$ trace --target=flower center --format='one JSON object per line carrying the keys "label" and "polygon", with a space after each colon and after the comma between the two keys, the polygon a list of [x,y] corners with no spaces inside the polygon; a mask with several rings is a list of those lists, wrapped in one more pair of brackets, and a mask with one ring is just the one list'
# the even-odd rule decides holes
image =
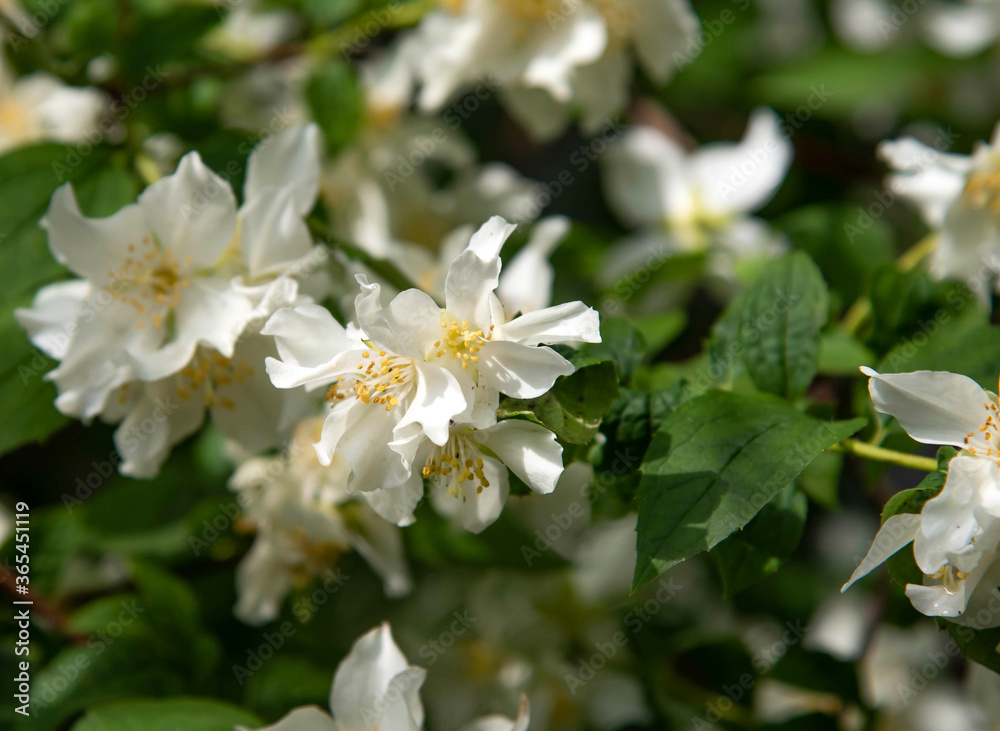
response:
{"label": "flower center", "polygon": [[955,569],[951,564],[946,564],[930,577],[932,578],[941,581],[946,591],[950,594],[956,593],[959,587],[959,583],[963,581],[968,577],[968,573]]}
{"label": "flower center", "polygon": [[377,351],[378,355],[373,357],[367,349],[362,354],[362,361],[355,367],[358,372],[339,377],[331,386],[326,396],[326,402],[335,403],[351,396],[366,404],[374,403],[384,405],[386,412],[390,411],[404,399],[414,379],[413,359],[386,353],[382,350]]}
{"label": "flower center", "polygon": [[1000,214],[1000,171],[990,171],[988,172],[975,172],[969,176],[963,193],[963,197],[969,206],[976,209],[987,209]]}
{"label": "flower center", "polygon": [[184,400],[191,400],[194,393],[201,391],[204,405],[209,406],[218,405],[227,410],[235,409],[235,402],[230,398],[219,395],[218,391],[235,382],[240,383],[254,375],[254,369],[241,360],[234,363],[232,359],[224,357],[220,353],[214,352],[208,355],[198,354],[190,365],[180,371],[177,388],[178,396]]}
{"label": "flower center", "polygon": [[491,325],[489,334],[485,336],[482,330],[471,330],[467,321],[452,320],[450,323],[444,321],[440,324],[444,331],[442,338],[434,343],[437,358],[448,357],[460,361],[463,369],[467,369],[470,363],[475,364],[479,359],[478,353],[483,343],[492,340],[494,326]]}
{"label": "flower center", "polygon": [[[182,277],[180,271],[180,262],[174,257],[171,248],[161,251],[153,246],[150,239],[143,238],[143,253],[127,257],[118,271],[112,270],[108,272],[109,281],[105,288],[113,297],[132,306],[142,316],[153,310],[151,320],[156,329],[164,324],[164,308],[168,314],[180,301],[182,290],[190,285],[190,281]],[[140,319],[135,326],[140,329],[146,326],[146,320]],[[131,255],[136,251],[135,245],[129,244],[128,249]],[[192,257],[188,256],[184,263],[190,263]]]}
{"label": "flower center", "polygon": [[1000,457],[1000,411],[996,402],[990,402],[982,404],[989,412],[985,423],[979,426],[977,431],[967,433],[964,439],[965,448],[971,456]]}
{"label": "flower center", "polygon": [[445,445],[433,449],[422,471],[423,476],[448,487],[447,496],[465,498],[465,482],[474,485],[477,494],[491,485],[484,474],[484,460],[472,441],[465,436],[452,433]]}

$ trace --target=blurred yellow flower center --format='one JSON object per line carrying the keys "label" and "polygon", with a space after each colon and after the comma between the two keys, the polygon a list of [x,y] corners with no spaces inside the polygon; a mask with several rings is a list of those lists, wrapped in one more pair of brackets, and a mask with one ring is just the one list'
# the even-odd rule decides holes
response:
{"label": "blurred yellow flower center", "polygon": [[996,213],[1000,213],[1000,171],[974,172],[968,179],[963,194],[968,205],[974,208],[981,209],[987,208]]}
{"label": "blurred yellow flower center", "polygon": [[[151,314],[152,327],[159,328],[164,324],[165,314],[174,309],[180,301],[182,290],[190,285],[190,281],[180,275],[180,261],[174,257],[171,248],[161,251],[155,247],[147,236],[142,242],[143,253],[137,253],[135,244],[128,245],[129,254],[118,271],[112,270],[108,272],[109,281],[105,288],[113,297],[132,306],[141,315]],[[136,328],[142,329],[148,324],[144,318],[136,322]],[[188,256],[184,263],[190,263],[192,257]]]}
{"label": "blurred yellow flower center", "polygon": [[201,391],[203,401],[206,406],[219,406],[228,410],[235,408],[235,402],[231,398],[218,394],[232,383],[241,383],[255,374],[254,369],[242,360],[236,362],[216,352],[208,354],[198,354],[190,365],[181,370],[177,390],[178,396],[184,400],[191,400],[194,394]]}

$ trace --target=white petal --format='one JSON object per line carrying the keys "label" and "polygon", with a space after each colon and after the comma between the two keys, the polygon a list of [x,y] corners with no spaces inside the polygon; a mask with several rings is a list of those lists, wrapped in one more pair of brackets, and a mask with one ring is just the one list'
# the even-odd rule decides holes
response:
{"label": "white petal", "polygon": [[[412,588],[412,578],[408,567],[404,550],[401,531],[394,525],[381,517],[374,511],[361,511],[358,517],[358,525],[349,526],[351,544],[382,579],[386,595],[392,599],[408,594]],[[370,503],[374,493],[362,493]],[[421,495],[424,489],[420,480],[419,488]],[[382,491],[397,489],[402,488],[388,488]]]}
{"label": "white petal", "polygon": [[596,311],[579,301],[563,304],[527,313],[498,328],[494,337],[527,345],[588,342],[589,343],[601,343],[599,315]]}
{"label": "white petal", "polygon": [[281,554],[274,550],[270,542],[264,536],[258,536],[251,549],[241,562],[236,572],[236,583],[238,598],[234,610],[235,616],[242,621],[254,625],[260,625],[273,620],[278,616],[281,603],[291,589],[292,583],[292,575]]}
{"label": "white petal", "polygon": [[794,150],[776,114],[768,108],[758,108],[751,116],[743,140],[738,143],[714,143],[702,146],[691,157],[692,171],[706,207],[715,213],[724,214],[755,211],[769,201],[784,179],[791,164]]}
{"label": "white petal", "polygon": [[1000,469],[992,460],[958,456],[949,463],[945,486],[939,494],[924,505],[921,511],[923,525],[914,542],[914,555],[918,565],[926,575],[933,575],[948,562],[949,554],[958,553],[971,546],[983,520],[990,520],[990,515],[984,515],[984,498],[991,503],[992,510],[997,511],[1000,506]]}
{"label": "white petal", "polygon": [[537,493],[547,494],[552,492],[563,472],[562,447],[556,440],[555,434],[541,425],[518,419],[507,419],[486,430],[473,433],[472,437],[491,450],[522,480]]}
{"label": "white petal", "polygon": [[689,207],[690,189],[687,155],[682,147],[659,130],[651,127],[636,126],[627,131],[618,143],[610,146],[603,159],[603,185],[605,196],[613,210],[628,224],[634,226],[661,225],[663,220]]}
{"label": "white petal", "polygon": [[235,197],[229,184],[214,173],[203,163],[198,153],[192,152],[182,158],[175,174],[160,179],[145,189],[139,196],[139,204],[149,229],[157,236],[159,249],[171,250],[175,258],[185,262],[189,256],[194,267],[207,267],[213,264],[233,238],[237,222]]}
{"label": "white petal", "polygon": [[513,720],[501,715],[493,715],[480,718],[463,727],[462,731],[527,731],[530,721],[530,710],[527,697],[522,693],[517,718]]}
{"label": "white petal", "polygon": [[489,330],[490,320],[489,298],[498,285],[501,263],[499,256],[500,249],[515,227],[495,215],[473,235],[466,250],[451,263],[445,282],[445,298],[447,311],[459,321],[471,322],[479,329]]}
{"label": "white petal", "polygon": [[261,330],[261,334],[274,337],[280,357],[288,364],[309,367],[321,366],[341,352],[363,348],[363,342],[350,337],[344,328],[325,307],[314,304],[306,304],[291,308],[287,308],[276,311]]}
{"label": "white petal", "polygon": [[149,230],[140,207],[134,204],[126,206],[110,217],[97,219],[87,218],[80,212],[72,186],[67,183],[54,192],[45,216],[40,220],[40,225],[48,231],[48,243],[54,257],[78,275],[86,278],[96,285],[102,286],[110,281],[109,272],[120,272],[126,259],[131,257],[129,246],[136,246],[147,236]]}
{"label": "white petal", "polygon": [[[330,700],[333,715],[340,727],[362,729],[381,725],[371,719],[390,714],[378,712],[388,704],[387,694],[391,686],[406,688],[407,692],[392,705],[402,705],[410,718],[423,720],[423,708],[416,693],[423,681],[422,670],[409,666],[407,659],[395,644],[388,624],[384,624],[357,640],[348,655],[339,665],[334,677]],[[403,686],[395,679],[401,675],[410,682]]]}
{"label": "white petal", "polygon": [[[340,731],[340,726],[326,713],[315,706],[308,706],[295,709],[274,724],[258,730],[260,731]],[[237,727],[237,731],[255,731],[244,727]]]}
{"label": "white petal", "polygon": [[914,440],[924,443],[963,447],[965,437],[970,433],[978,434],[979,426],[985,423],[990,414],[988,405],[991,401],[989,394],[970,378],[949,372],[921,371],[909,373],[879,374],[869,368],[862,368],[863,373],[870,376],[869,390],[876,409],[893,416]]}
{"label": "white petal", "polygon": [[696,35],[699,31],[700,23],[688,0],[639,0],[632,3],[634,9],[631,30],[635,49],[640,61],[649,73],[657,82],[662,83],[668,79],[676,65],[673,54],[679,53],[683,55],[697,42]]}
{"label": "white petal", "polygon": [[415,394],[404,415],[399,421],[396,428],[400,430],[411,424],[419,423],[427,437],[436,444],[442,445],[447,441],[451,419],[466,410],[466,393],[471,391],[471,379],[465,388],[453,374],[437,365],[415,362],[414,367],[418,373]]}
{"label": "white petal", "polygon": [[249,157],[244,192],[245,200],[248,205],[258,201],[261,197],[274,195],[278,191],[288,191],[293,202],[294,210],[302,217],[313,208],[319,188],[320,170],[323,153],[322,136],[317,125],[309,124],[282,130],[256,147]]}
{"label": "white petal", "polygon": [[858,580],[866,575],[901,549],[913,541],[920,527],[921,517],[917,514],[899,514],[889,518],[882,527],[876,536],[868,553],[853,573],[848,582],[842,587],[841,592],[845,591]]}
{"label": "white petal", "polygon": [[[378,523],[389,528],[404,527],[412,524],[415,520],[412,512],[423,497],[423,481],[419,473],[414,472],[407,480],[398,486],[377,488],[372,490],[365,490],[360,493],[361,497],[372,509],[379,519],[370,521],[373,525]],[[390,586],[399,595],[409,590],[409,582],[401,582],[401,577],[397,574],[392,577],[395,581],[394,587],[390,582],[390,577],[386,577],[386,592],[390,593]],[[370,550],[372,558],[365,557],[371,564],[373,559],[378,560],[379,556]],[[398,558],[403,559],[401,554]],[[373,563],[373,568],[377,568]]]}
{"label": "white petal", "polygon": [[119,469],[123,475],[138,478],[148,478],[155,477],[172,446],[196,431],[204,421],[204,405],[199,393],[186,400],[179,397],[174,379],[167,379],[146,386],[143,395],[119,426],[114,435],[115,445],[124,460]]}
{"label": "white petal", "polygon": [[92,289],[86,280],[79,279],[47,285],[36,292],[31,308],[19,308],[14,311],[15,320],[26,330],[32,343],[49,357],[59,360],[65,356],[71,340],[71,334],[76,331],[75,322],[78,308],[82,306],[90,295]]}
{"label": "white petal", "polygon": [[607,29],[598,11],[591,6],[582,4],[574,7],[570,16],[543,39],[541,46],[533,49],[534,53],[525,67],[522,79],[525,85],[544,88],[557,100],[564,103],[569,102],[572,96],[571,74],[574,68],[596,61],[602,55],[607,43]]}
{"label": "white petal", "polygon": [[547,392],[559,376],[570,375],[575,370],[571,363],[550,348],[544,347],[531,347],[508,341],[488,341],[481,347],[478,367],[480,376],[487,384],[505,394],[517,398],[532,398]]}
{"label": "white petal", "polygon": [[279,272],[286,268],[293,262],[307,255],[312,248],[313,243],[307,227],[301,216],[294,208],[293,193],[290,189],[274,189],[267,195],[251,199],[241,210],[240,245],[251,279]]}
{"label": "white petal", "polygon": [[363,291],[355,298],[355,308],[358,324],[370,340],[377,346],[391,353],[422,359],[440,336],[441,310],[429,295],[416,289],[407,290],[396,296],[387,308],[383,308],[380,300],[381,286],[376,283],[369,283],[364,275],[356,275]]}
{"label": "white petal", "polygon": [[534,227],[528,243],[504,268],[500,277],[497,294],[503,303],[506,311],[510,313],[526,313],[546,307],[551,303],[554,269],[549,261],[549,256],[571,229],[569,219],[562,216],[552,216],[541,221]]}

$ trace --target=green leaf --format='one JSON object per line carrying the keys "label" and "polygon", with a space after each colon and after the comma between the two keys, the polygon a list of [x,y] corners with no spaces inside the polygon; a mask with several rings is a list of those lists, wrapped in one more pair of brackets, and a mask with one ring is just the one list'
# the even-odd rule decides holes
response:
{"label": "green leaf", "polygon": [[90,711],[72,727],[73,731],[176,731],[180,729],[187,731],[232,731],[237,725],[252,728],[263,726],[263,721],[247,711],[213,700],[179,698],[167,700],[134,701],[110,704]]}
{"label": "green leaf", "polygon": [[875,354],[851,335],[840,330],[834,330],[821,336],[821,347],[818,366],[819,372],[830,375],[855,376],[863,365],[869,366],[877,360]]}
{"label": "green leaf", "polygon": [[499,418],[526,417],[549,428],[565,441],[578,444],[590,443],[596,434],[602,418],[619,394],[618,382],[615,366],[610,360],[579,368],[570,376],[559,378],[548,393],[533,399],[506,399],[500,403]]}
{"label": "green leaf", "polygon": [[938,323],[927,319],[925,327],[895,346],[877,367],[883,372],[906,372],[918,370],[945,370],[964,374],[977,381],[981,386],[992,391],[997,390],[997,379],[1000,372],[1000,328],[967,316],[957,318],[944,311],[940,316],[945,321]]}
{"label": "green leaf", "polygon": [[633,586],[634,590],[681,561],[713,547],[735,531],[746,525],[770,500],[795,479],[810,462],[829,447],[851,436],[866,424],[864,419],[828,423],[805,415],[780,400],[762,395],[741,395],[718,391],[712,391],[683,405],[666,418],[647,449],[639,491],[638,556]]}
{"label": "green leaf", "polygon": [[744,529],[731,535],[715,547],[712,552],[722,580],[725,598],[729,597],[777,570],[783,561],[789,558],[797,547],[803,534],[808,508],[808,499],[793,484],[789,484],[754,517]]}
{"label": "green leaf", "polygon": [[996,673],[1000,674],[1000,653],[997,648],[1000,647],[1000,628],[993,628],[981,630],[975,630],[938,618],[938,624],[946,629],[953,639],[964,656],[980,664]]}
{"label": "green leaf", "polygon": [[362,96],[355,75],[348,63],[338,60],[331,60],[317,67],[312,73],[305,86],[305,96],[316,121],[324,133],[328,154],[335,154],[352,140],[359,126],[363,113]]}
{"label": "green leaf", "polygon": [[819,333],[828,318],[828,299],[826,285],[819,270],[808,256],[801,252],[793,252],[773,263],[749,289],[734,299],[715,326],[709,348],[713,368],[720,373],[731,375],[738,361],[743,364],[759,390],[791,398],[799,397],[806,390],[817,372],[820,347]]}

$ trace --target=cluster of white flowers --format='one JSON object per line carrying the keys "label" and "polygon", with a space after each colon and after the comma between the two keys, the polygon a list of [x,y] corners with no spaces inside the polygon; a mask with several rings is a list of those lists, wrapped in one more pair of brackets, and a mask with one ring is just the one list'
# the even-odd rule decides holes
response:
{"label": "cluster of white flowers", "polygon": [[768,109],[758,109],[751,117],[743,139],[738,143],[712,143],[690,152],[656,126],[634,125],[609,151],[604,161],[606,198],[623,221],[642,230],[617,245],[603,274],[605,283],[611,284],[625,273],[677,253],[705,253],[709,272],[731,289],[738,260],[775,256],[786,249],[787,243],[763,221],[750,215],[769,201],[783,181],[792,163],[793,147],[776,114]]}
{"label": "cluster of white flowers", "polygon": [[949,462],[947,478],[941,493],[925,503],[920,514],[903,513],[890,517],[882,527],[869,552],[845,586],[844,590],[912,541],[915,561],[925,576],[923,585],[907,584],[906,593],[915,608],[925,615],[942,617],[976,629],[1000,626],[1000,604],[1000,561],[996,560],[1000,544],[1000,406],[997,395],[986,391],[970,378],[947,372],[921,371],[911,373],[881,374],[866,368],[871,396],[877,410],[894,416],[911,437],[921,443],[955,446],[962,451]]}
{"label": "cluster of white flowers", "polygon": [[562,450],[551,431],[533,422],[496,419],[500,393],[516,398],[534,398],[548,391],[558,377],[573,373],[573,365],[546,344],[600,342],[598,313],[578,302],[538,310],[510,319],[496,294],[501,267],[499,250],[515,226],[495,216],[473,235],[464,251],[450,264],[445,283],[444,308],[420,289],[405,290],[385,306],[380,287],[359,273],[360,292],[354,302],[355,321],[344,327],[324,308],[310,304],[277,310],[261,332],[274,338],[281,358],[267,358],[267,371],[278,388],[326,389],[326,400],[331,406],[315,449],[321,463],[328,466],[338,453],[350,467],[349,489],[362,495],[379,515],[401,526],[411,523],[427,477],[435,486],[434,500],[439,509],[452,514],[468,529],[477,532],[496,520],[510,492],[505,464],[538,493],[551,493],[562,470]]}
{"label": "cluster of white flowers", "polygon": [[461,92],[485,81],[497,86],[509,112],[537,138],[550,138],[562,130],[574,114],[579,114],[584,131],[593,132],[627,104],[632,50],[646,72],[657,81],[665,83],[676,69],[689,63],[692,48],[696,49],[699,20],[686,0],[459,0],[427,14],[412,35],[405,36],[394,49],[402,78],[419,87],[417,102],[423,112],[438,112]]}
{"label": "cluster of white flowers", "polygon": [[[879,148],[879,153],[893,171],[887,182],[887,187],[918,206],[926,223],[937,236],[936,246],[929,259],[931,271],[938,276],[966,280],[987,280],[1000,269],[1000,125],[989,143],[981,142],[971,155],[954,154],[911,137],[885,142]],[[975,286],[975,291],[988,294],[988,287]]]}
{"label": "cluster of white flowers", "polygon": [[[384,624],[358,639],[347,656],[339,665],[334,676],[330,697],[331,716],[314,705],[297,708],[276,723],[260,731],[340,731],[344,729],[377,729],[381,731],[420,731],[424,726],[424,709],[419,693],[428,672],[422,668],[411,665],[394,640],[388,624]],[[522,698],[516,719],[493,715],[477,719],[464,727],[462,731],[526,731],[530,718],[527,700]],[[237,731],[249,731],[242,726]]]}
{"label": "cluster of white flowers", "polygon": [[258,146],[248,160],[243,205],[238,208],[230,184],[207,168],[195,151],[185,156],[174,174],[149,185],[136,202],[101,220],[82,215],[70,183],[56,190],[43,221],[53,255],[80,278],[41,288],[30,309],[17,310],[17,317],[39,349],[61,363],[45,377],[58,386],[57,409],[86,422],[98,416],[109,423],[121,422],[115,436],[123,474],[138,477],[155,476],[173,445],[198,429],[208,408],[218,429],[248,449],[257,450],[278,445],[300,414],[301,395],[286,396],[272,389],[262,368],[264,357],[276,353],[272,340],[260,336],[260,327],[277,308],[311,300],[300,288],[300,279],[317,270],[326,256],[313,243],[303,217],[314,206],[319,184],[320,134],[314,125],[288,129]]}

